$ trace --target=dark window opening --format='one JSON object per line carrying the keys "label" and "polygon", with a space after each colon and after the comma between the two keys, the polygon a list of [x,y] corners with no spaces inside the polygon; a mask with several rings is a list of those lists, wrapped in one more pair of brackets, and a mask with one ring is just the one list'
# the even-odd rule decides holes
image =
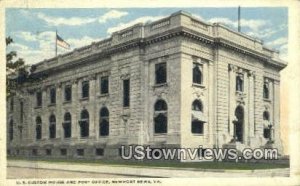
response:
{"label": "dark window opening", "polygon": [[79,123],[80,125],[80,133],[81,137],[88,137],[89,135],[89,114],[87,110],[83,110],[81,113],[81,119]]}
{"label": "dark window opening", "polygon": [[56,89],[55,88],[51,88],[50,91],[50,104],[55,104],[56,102]]}
{"label": "dark window opening", "polygon": [[203,127],[204,123],[200,121],[192,121],[192,130],[191,128],[192,133],[197,134],[203,134]]}
{"label": "dark window opening", "polygon": [[100,148],[97,148],[95,152],[96,154],[96,156],[103,156],[104,154],[104,149]]}
{"label": "dark window opening", "polygon": [[238,74],[236,77],[236,91],[244,92],[243,91],[243,78],[242,74]]}
{"label": "dark window opening", "polygon": [[41,139],[42,135],[42,128],[41,124],[42,126],[42,121],[40,117],[38,116],[36,119],[36,138],[37,140]]}
{"label": "dark window opening", "polygon": [[88,98],[89,96],[89,82],[87,81],[83,81],[82,84],[82,98]]}
{"label": "dark window opening", "polygon": [[168,108],[166,102],[163,100],[157,100],[154,106],[154,115],[155,113],[154,122],[154,133],[167,133],[167,119],[168,121],[167,114],[167,110]]}
{"label": "dark window opening", "polygon": [[47,156],[51,156],[52,152],[52,150],[50,149],[46,149],[46,154]]}
{"label": "dark window opening", "polygon": [[60,149],[60,152],[61,156],[66,156],[67,154],[67,149]]}
{"label": "dark window opening", "polygon": [[64,138],[70,138],[71,136],[71,115],[68,111],[66,114],[65,112],[63,125],[64,133]]}
{"label": "dark window opening", "polygon": [[193,83],[200,84],[202,84],[202,75],[201,68],[199,64],[194,64],[193,71]]}
{"label": "dark window opening", "polygon": [[51,139],[56,138],[56,119],[54,115],[51,115],[49,119],[49,138]]}
{"label": "dark window opening", "polygon": [[13,125],[13,120],[11,120],[9,124],[9,140],[12,141],[13,139],[14,132]]}
{"label": "dark window opening", "polygon": [[167,117],[163,114],[157,114],[159,115],[155,117],[154,119],[155,127],[155,131],[153,132],[158,133],[167,133]]}
{"label": "dark window opening", "polygon": [[265,99],[269,99],[269,87],[267,83],[265,83],[263,87],[263,96]]}
{"label": "dark window opening", "polygon": [[166,63],[164,62],[165,63],[160,63],[155,65],[155,72],[156,84],[159,84],[166,83],[167,79],[167,72]]}
{"label": "dark window opening", "polygon": [[271,131],[269,128],[265,128],[263,132],[263,134],[264,138],[269,139],[271,134],[270,130]]}
{"label": "dark window opening", "polygon": [[123,106],[125,107],[129,107],[130,105],[130,81],[128,78],[127,80],[123,80]]}
{"label": "dark window opening", "polygon": [[101,77],[101,86],[100,84],[101,88],[101,94],[108,94],[109,92],[109,80],[108,76],[104,76],[106,77]]}
{"label": "dark window opening", "polygon": [[100,112],[100,123],[99,130],[100,130],[99,132],[100,136],[108,136],[109,134],[109,112],[107,108],[105,107],[101,109]]}
{"label": "dark window opening", "polygon": [[201,111],[202,112],[203,111],[203,107],[201,101],[199,100],[195,100],[192,104],[192,110],[197,111]]}
{"label": "dark window opening", "polygon": [[37,92],[36,95],[37,105],[38,107],[42,106],[42,92]]}
{"label": "dark window opening", "polygon": [[65,96],[65,101],[71,101],[72,99],[72,89],[71,85],[67,85],[65,88],[64,94]]}
{"label": "dark window opening", "polygon": [[84,149],[77,149],[77,156],[84,156]]}
{"label": "dark window opening", "polygon": [[265,120],[269,121],[270,118],[269,113],[270,112],[264,111],[263,116],[263,120]]}
{"label": "dark window opening", "polygon": [[37,149],[32,149],[32,154],[33,156],[37,156],[38,154],[38,153]]}
{"label": "dark window opening", "polygon": [[163,100],[158,100],[155,104],[155,111],[167,111],[168,107],[167,109],[167,105],[165,101]]}

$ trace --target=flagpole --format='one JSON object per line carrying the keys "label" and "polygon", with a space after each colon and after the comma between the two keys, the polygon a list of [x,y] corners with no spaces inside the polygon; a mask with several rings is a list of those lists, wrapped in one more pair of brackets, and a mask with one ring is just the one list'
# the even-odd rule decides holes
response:
{"label": "flagpole", "polygon": [[56,29],[55,42],[55,57],[57,57],[57,29]]}
{"label": "flagpole", "polygon": [[240,7],[239,5],[238,10],[238,32],[241,32],[240,17],[240,12],[241,14]]}

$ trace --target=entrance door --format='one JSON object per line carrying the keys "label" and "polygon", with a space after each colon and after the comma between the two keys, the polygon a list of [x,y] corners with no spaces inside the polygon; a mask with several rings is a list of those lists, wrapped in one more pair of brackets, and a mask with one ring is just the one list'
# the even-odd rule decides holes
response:
{"label": "entrance door", "polygon": [[238,106],[235,111],[235,115],[238,121],[236,125],[235,136],[236,134],[237,141],[242,142],[243,142],[243,130],[244,126],[243,128],[244,120],[244,110],[242,106]]}

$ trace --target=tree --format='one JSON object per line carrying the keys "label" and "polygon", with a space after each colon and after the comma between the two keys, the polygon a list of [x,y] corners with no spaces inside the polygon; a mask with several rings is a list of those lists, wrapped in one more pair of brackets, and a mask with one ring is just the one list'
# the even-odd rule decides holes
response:
{"label": "tree", "polygon": [[[10,96],[14,91],[17,88],[18,84],[25,82],[25,81],[29,74],[27,71],[28,65],[26,67],[24,60],[21,58],[17,58],[17,53],[16,51],[11,51],[6,54],[6,73],[7,79],[6,84],[7,96]],[[14,42],[12,38],[9,35],[6,39],[6,47]],[[16,57],[17,59],[15,60]]]}

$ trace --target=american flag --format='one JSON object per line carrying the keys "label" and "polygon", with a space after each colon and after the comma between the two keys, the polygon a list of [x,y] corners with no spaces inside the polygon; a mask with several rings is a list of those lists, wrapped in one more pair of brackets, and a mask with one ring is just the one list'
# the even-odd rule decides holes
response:
{"label": "american flag", "polygon": [[70,44],[69,44],[64,40],[57,34],[56,35],[56,42],[57,46],[59,46],[66,49],[70,49]]}

